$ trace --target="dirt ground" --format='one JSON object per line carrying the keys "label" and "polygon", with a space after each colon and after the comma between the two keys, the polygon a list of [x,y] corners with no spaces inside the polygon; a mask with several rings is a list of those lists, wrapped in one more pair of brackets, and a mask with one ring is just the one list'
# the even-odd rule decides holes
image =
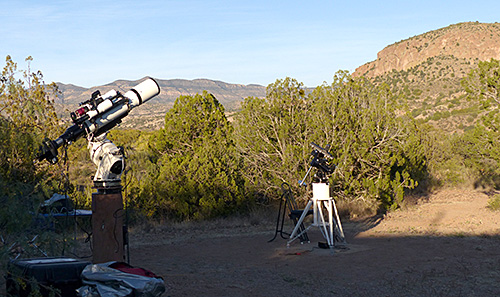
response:
{"label": "dirt ground", "polygon": [[132,265],[149,269],[164,278],[168,291],[162,296],[500,296],[500,212],[494,212],[487,209],[488,194],[480,191],[464,190],[443,190],[404,210],[396,211],[384,216],[343,223],[348,245],[344,248],[337,248],[332,251],[318,248],[318,242],[325,241],[316,227],[309,230],[310,244],[295,242],[287,249],[287,241],[279,237],[272,242],[268,242],[274,235],[276,214],[252,217],[247,220],[229,220],[198,224],[185,224],[174,226],[152,226],[131,231],[130,261]]}
{"label": "dirt ground", "polygon": [[[413,205],[386,215],[359,220],[342,222],[348,244],[332,250],[318,248],[318,242],[325,242],[318,228],[314,227],[309,230],[310,243],[302,244],[297,241],[287,247],[287,240],[277,237],[273,242],[267,242],[274,236],[277,213],[272,209],[256,212],[245,218],[234,218],[201,223],[144,225],[130,229],[130,264],[150,270],[164,278],[167,291],[161,296],[376,296],[500,296],[500,211],[495,212],[486,208],[490,193],[476,190],[447,190],[435,193]],[[292,230],[292,224],[287,219],[286,231]],[[4,282],[1,282],[0,296],[4,296]]]}

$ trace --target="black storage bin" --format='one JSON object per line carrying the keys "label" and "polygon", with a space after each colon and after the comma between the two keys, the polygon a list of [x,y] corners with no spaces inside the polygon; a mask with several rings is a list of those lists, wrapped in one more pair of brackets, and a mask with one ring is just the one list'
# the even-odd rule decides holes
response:
{"label": "black storage bin", "polygon": [[51,257],[47,258],[37,258],[12,260],[8,263],[6,286],[7,294],[11,296],[27,296],[31,293],[32,289],[30,282],[36,283],[42,296],[49,296],[51,292],[55,292],[53,289],[59,290],[59,294],[54,295],[57,296],[70,297],[77,296],[76,289],[82,286],[81,273],[84,268],[91,263],[87,261],[63,257]]}

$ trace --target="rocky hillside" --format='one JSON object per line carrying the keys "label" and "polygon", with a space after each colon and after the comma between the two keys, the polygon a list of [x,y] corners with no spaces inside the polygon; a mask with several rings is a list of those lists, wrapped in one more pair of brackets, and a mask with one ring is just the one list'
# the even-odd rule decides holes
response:
{"label": "rocky hillside", "polygon": [[466,100],[466,93],[460,82],[481,61],[488,61],[493,58],[500,59],[500,24],[496,23],[492,24],[471,22],[456,24],[407,39],[388,46],[378,53],[378,59],[361,66],[352,75],[356,77],[363,76],[377,83],[386,83],[399,100],[416,119],[423,121],[450,133],[463,131],[472,128],[481,116],[482,111],[476,102]]}
{"label": "rocky hillside", "polygon": [[433,57],[444,56],[452,56],[459,59],[471,59],[488,60],[492,58],[500,59],[500,23],[488,23],[468,22],[453,25],[440,29],[428,32],[393,44],[386,47],[378,53],[376,60],[365,64],[356,69],[352,76],[360,76],[373,77],[387,73],[393,70],[400,71],[409,69],[424,62]]}

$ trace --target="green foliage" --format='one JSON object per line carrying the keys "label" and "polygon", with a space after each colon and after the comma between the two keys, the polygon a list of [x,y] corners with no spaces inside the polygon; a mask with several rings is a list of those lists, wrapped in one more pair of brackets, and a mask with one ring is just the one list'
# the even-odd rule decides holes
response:
{"label": "green foliage", "polygon": [[[4,179],[26,182],[33,179],[36,173],[32,162],[37,151],[42,135],[57,131],[57,117],[51,102],[48,98],[48,92],[56,93],[55,85],[47,86],[43,84],[41,72],[32,73],[27,70],[23,72],[19,72],[15,63],[7,56],[6,65],[2,72],[0,88],[0,168],[0,176]],[[31,57],[26,60],[31,62]],[[22,75],[22,79],[17,77]]]}
{"label": "green foliage", "polygon": [[496,211],[500,210],[500,194],[497,194],[493,196],[488,200],[488,208],[492,210]]}
{"label": "green foliage", "polygon": [[[47,167],[33,167],[33,162],[43,135],[57,132],[57,120],[52,103],[48,98],[49,92],[56,92],[55,85],[47,86],[43,84],[41,72],[33,73],[27,71],[18,71],[15,63],[7,56],[6,65],[2,72],[0,88],[0,198],[5,206],[0,211],[0,230],[4,229],[9,232],[14,231],[15,227],[23,228],[22,224],[14,218],[19,215],[19,219],[27,217],[21,212],[26,211],[26,207],[33,207],[34,200],[43,198],[41,194],[49,188],[46,184],[50,182],[50,173]],[[31,62],[31,57],[26,60]]]}
{"label": "green foliage", "polygon": [[[209,93],[178,97],[174,106],[165,116],[165,128],[153,132],[114,129],[108,136],[116,145],[125,146],[127,169],[122,177],[127,208],[143,211],[150,217],[182,219],[200,219],[224,215],[244,209],[250,202],[249,196],[257,192],[274,195],[283,181],[290,183],[296,192],[306,197],[306,190],[294,182],[303,177],[309,166],[311,142],[330,146],[336,169],[330,181],[334,194],[345,202],[362,202],[366,207],[392,209],[399,207],[409,189],[449,185],[462,185],[472,178],[476,186],[499,188],[500,184],[500,118],[498,110],[500,102],[500,61],[481,62],[462,82],[470,104],[465,104],[449,67],[454,60],[443,57],[439,61],[424,63],[406,71],[392,71],[386,79],[378,77],[370,81],[363,78],[353,78],[346,72],[337,72],[331,85],[325,84],[309,92],[296,79],[286,78],[268,85],[266,98],[246,98],[232,123],[226,119],[222,105]],[[41,73],[17,71],[17,65],[7,56],[7,65],[2,72],[0,95],[0,199],[5,206],[0,212],[0,232],[15,232],[29,226],[28,210],[36,211],[37,202],[63,187],[59,181],[61,168],[40,164],[34,167],[32,161],[43,137],[53,138],[61,133],[49,94],[57,93],[55,86],[43,84]],[[89,160],[86,142],[83,138],[68,147],[70,178],[73,184],[86,186],[84,191],[72,193],[79,206],[90,207],[91,177],[95,169]],[[455,121],[462,131],[451,135],[424,122],[431,120],[433,125],[446,121]],[[427,68],[442,62],[439,72],[431,79]],[[427,85],[418,84],[419,79],[427,79]],[[412,118],[417,116],[422,119],[417,123]],[[445,86],[451,91],[443,93]]]}
{"label": "green foliage", "polygon": [[462,84],[467,92],[468,99],[481,107],[484,112],[481,118],[481,123],[477,124],[475,128],[465,133],[457,147],[458,154],[463,157],[467,167],[471,168],[477,172],[476,186],[490,186],[496,188],[500,188],[500,172],[499,168],[500,158],[500,149],[498,145],[500,138],[500,96],[499,92],[500,84],[500,61],[493,59],[489,61],[479,62],[478,67],[472,70],[466,78],[462,80]]}
{"label": "green foliage", "polygon": [[331,182],[334,187],[336,194],[348,200],[361,200],[371,206],[396,207],[401,203],[405,189],[417,186],[416,180],[425,176],[425,161],[421,150],[420,139],[412,119],[396,116],[397,104],[385,85],[376,86],[363,79],[353,80],[346,72],[339,72],[334,78],[333,84],[319,87],[306,97],[301,84],[292,79],[279,80],[268,87],[266,99],[247,98],[235,120],[237,142],[240,152],[244,155],[246,168],[245,175],[254,187],[266,192],[271,188],[277,188],[283,180],[288,182],[300,179],[307,169],[311,151],[310,142],[315,142],[323,145],[330,144],[337,170]]}
{"label": "green foliage", "polygon": [[198,219],[224,215],[241,208],[245,203],[244,181],[241,175],[241,163],[232,140],[233,129],[224,114],[224,108],[213,95],[205,93],[192,96],[182,96],[177,99],[172,109],[168,111],[165,117],[165,128],[158,131],[151,137],[149,144],[151,151],[151,164],[148,169],[148,174],[141,186],[139,206],[151,216],[160,216],[164,218]]}
{"label": "green foliage", "polygon": [[422,149],[422,153],[425,157],[428,176],[424,180],[427,189],[431,190],[446,184],[450,184],[454,185],[465,182],[461,175],[464,172],[461,160],[453,151],[453,137],[445,133],[441,130],[429,124],[420,124],[418,127],[418,132],[421,139]]}
{"label": "green foliage", "polygon": [[335,158],[334,162],[337,166],[337,170],[332,182],[338,195],[347,199],[361,200],[369,204],[380,204],[385,207],[395,208],[402,202],[405,188],[413,188],[417,185],[416,181],[425,175],[425,161],[422,149],[420,137],[412,120],[403,116],[397,116],[397,103],[385,85],[376,86],[363,79],[353,80],[348,74],[341,72],[334,77],[333,85],[318,87],[311,95],[312,114],[317,115],[309,118],[313,139],[322,140],[332,145],[331,151]]}
{"label": "green foliage", "polygon": [[[39,204],[42,200],[47,198],[60,186],[57,167],[51,167],[47,164],[33,164],[40,143],[44,136],[52,137],[60,131],[58,127],[58,119],[55,113],[52,101],[48,99],[50,94],[56,95],[57,91],[55,84],[45,85],[41,72],[32,73],[29,68],[29,63],[32,59],[27,57],[28,69],[23,71],[17,70],[17,64],[7,55],[6,65],[3,69],[0,79],[0,205],[0,233],[7,242],[22,244],[27,241],[30,232],[39,231],[37,226],[32,224],[33,220],[33,214],[37,213]],[[8,252],[4,247],[0,252],[0,257],[6,257]],[[46,242],[56,242],[52,239],[45,238],[45,233],[39,237],[44,238]]]}
{"label": "green foliage", "polygon": [[307,127],[308,107],[305,92],[302,84],[291,78],[287,78],[268,85],[266,99],[254,98],[246,98],[242,105],[242,109],[235,117],[236,143],[239,151],[243,158],[246,165],[244,176],[249,184],[249,188],[266,193],[273,189],[278,189],[283,181],[295,185],[294,181],[307,170],[307,161],[310,151]]}
{"label": "green foliage", "polygon": [[462,80],[462,85],[465,89],[468,95],[468,99],[479,104],[487,112],[483,117],[483,124],[493,131],[500,131],[500,115],[498,111],[498,107],[500,104],[500,61],[493,59],[489,61],[482,61],[478,63],[478,67],[471,70],[467,77]]}
{"label": "green foliage", "polygon": [[500,188],[500,149],[498,148],[499,134],[480,125],[478,125],[472,129],[467,131],[462,135],[455,136],[452,143],[453,147],[452,151],[456,161],[460,160],[464,167],[471,172],[475,179],[474,186]]}

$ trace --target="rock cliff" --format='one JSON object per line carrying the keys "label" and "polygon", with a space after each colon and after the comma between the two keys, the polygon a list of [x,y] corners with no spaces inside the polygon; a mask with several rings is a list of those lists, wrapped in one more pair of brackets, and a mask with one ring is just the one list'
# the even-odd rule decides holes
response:
{"label": "rock cliff", "polygon": [[488,23],[469,22],[451,25],[447,27],[422,34],[393,44],[386,47],[378,53],[376,60],[365,64],[357,68],[353,76],[361,76],[374,77],[395,70],[399,71],[409,69],[427,60],[428,58],[440,56],[453,56],[457,58],[477,60],[488,60],[492,58],[500,59],[500,23]]}

